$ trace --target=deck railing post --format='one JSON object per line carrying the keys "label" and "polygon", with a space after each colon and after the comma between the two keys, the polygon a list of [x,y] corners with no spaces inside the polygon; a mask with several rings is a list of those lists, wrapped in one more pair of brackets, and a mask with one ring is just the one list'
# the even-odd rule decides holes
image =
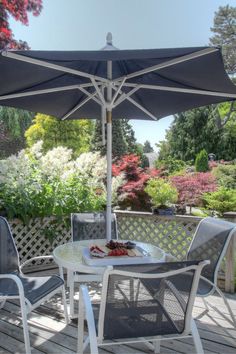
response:
{"label": "deck railing post", "polygon": [[226,253],[225,264],[225,291],[227,292],[234,293],[235,286],[234,281],[235,283],[235,265],[234,256],[236,248],[236,235],[234,234],[231,239]]}
{"label": "deck railing post", "polygon": [[[226,253],[225,264],[225,291],[227,292],[234,293],[235,289],[235,265],[236,245],[236,235],[235,233],[232,237],[228,247],[228,249]],[[231,222],[236,223],[236,212],[227,212],[223,214],[224,219]]]}

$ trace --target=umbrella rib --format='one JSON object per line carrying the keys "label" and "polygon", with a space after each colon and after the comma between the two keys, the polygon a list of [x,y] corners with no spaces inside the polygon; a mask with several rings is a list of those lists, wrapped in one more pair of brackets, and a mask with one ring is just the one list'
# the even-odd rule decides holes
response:
{"label": "umbrella rib", "polygon": [[89,92],[82,87],[79,86],[78,89],[80,90],[92,99],[97,103],[100,105],[101,105],[101,102],[94,96],[98,93],[96,92],[94,92],[94,94],[89,93]]}
{"label": "umbrella rib", "polygon": [[93,94],[92,93],[90,98],[88,95],[88,97],[83,100],[83,101],[78,104],[71,110],[61,118],[61,120],[65,120],[70,116],[76,111],[84,105],[94,97],[92,96],[94,96],[98,93],[96,92]]}
{"label": "umbrella rib", "polygon": [[140,76],[147,73],[165,68],[171,66],[182,63],[186,61],[190,60],[218,51],[218,49],[216,48],[207,48],[197,52],[186,55],[170,60],[166,62],[155,65],[142,70],[137,71],[133,73],[117,78],[114,82],[118,81],[123,80],[124,77],[128,80],[135,77]]}
{"label": "umbrella rib", "polygon": [[114,95],[110,104],[112,108],[116,105],[114,104],[116,99],[122,88],[126,80],[126,78],[122,78],[124,79],[122,80],[117,88],[116,89],[115,87],[116,91]]}
{"label": "umbrella rib", "polygon": [[150,85],[143,85],[137,84],[127,83],[123,86],[129,87],[133,87],[137,89],[148,89],[164,91],[177,92],[202,95],[216,96],[221,97],[236,98],[236,94],[227,93],[223,92],[219,92],[196,89],[171,87],[166,86]]}
{"label": "umbrella rib", "polygon": [[135,85],[137,86],[135,87],[128,93],[127,94],[123,93],[121,95],[116,101],[115,103],[114,101],[113,107],[115,107],[122,103],[122,102],[133,94],[138,90],[140,89],[140,86],[139,85]]}
{"label": "umbrella rib", "polygon": [[135,100],[130,97],[128,97],[127,100],[129,101],[133,104],[138,108],[148,115],[149,116],[154,120],[156,121],[157,119],[158,118],[154,116],[151,112],[146,109],[141,105],[135,101]]}
{"label": "umbrella rib", "polygon": [[9,57],[9,58],[39,66],[49,68],[57,71],[61,71],[66,73],[91,79],[92,78],[96,79],[102,82],[108,82],[108,80],[104,78],[94,75],[89,74],[81,71],[69,68],[56,64],[51,63],[38,59],[31,58],[26,56],[7,51],[3,51],[1,54],[5,57]]}
{"label": "umbrella rib", "polygon": [[106,106],[106,102],[104,98],[104,96],[101,91],[96,81],[94,80],[96,79],[91,78],[91,81],[97,93],[100,98],[103,105]]}
{"label": "umbrella rib", "polygon": [[[135,101],[135,100],[130,97],[126,97],[129,95],[127,93],[127,95],[125,94],[126,95],[125,99],[126,99],[136,106],[138,108],[148,115],[149,116],[154,120],[157,120],[157,118],[149,111],[140,104]],[[124,94],[124,93],[123,94],[121,90],[119,90],[119,92],[121,95],[122,98]],[[116,88],[114,89],[118,91],[118,88]],[[117,105],[113,105],[114,108]],[[119,104],[121,103],[120,101]]]}
{"label": "umbrella rib", "polygon": [[32,91],[21,93],[12,94],[8,95],[0,96],[0,101],[17,98],[27,97],[32,96],[51,93],[57,92],[70,90],[77,89],[84,93],[97,103],[100,104],[102,103],[94,96],[96,95],[90,94],[86,89],[85,91],[84,87],[90,87],[93,85],[89,84],[84,84],[81,86],[75,85],[48,89],[33,91]]}
{"label": "umbrella rib", "polygon": [[23,92],[11,94],[0,96],[0,100],[4,100],[16,98],[31,96],[57,92],[78,89],[78,85],[72,85],[70,86],[66,86],[54,88],[38,90],[34,91]]}

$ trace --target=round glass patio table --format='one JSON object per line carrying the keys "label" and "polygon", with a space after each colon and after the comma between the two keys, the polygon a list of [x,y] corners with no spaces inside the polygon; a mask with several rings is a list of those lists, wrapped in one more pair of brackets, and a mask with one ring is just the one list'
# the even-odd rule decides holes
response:
{"label": "round glass patio table", "polygon": [[[84,249],[88,249],[93,244],[104,246],[107,241],[104,239],[99,239],[91,240],[84,240],[66,243],[55,248],[53,252],[54,259],[58,266],[74,272],[89,273],[100,274],[104,272],[106,265],[100,266],[99,265],[100,262],[102,265],[102,259],[97,261],[96,265],[92,265],[85,262],[84,257]],[[146,259],[148,263],[156,263],[165,261],[165,252],[156,246],[149,243],[139,242],[134,241],[137,247],[143,250],[143,255],[141,263],[147,263],[143,261]],[[129,261],[130,258],[134,259],[135,257],[126,257],[128,258],[122,257],[122,265],[128,264],[140,263],[139,261],[140,257],[138,257],[131,263]],[[124,240],[119,240],[119,242],[127,242]],[[112,265],[112,262],[108,263]]]}

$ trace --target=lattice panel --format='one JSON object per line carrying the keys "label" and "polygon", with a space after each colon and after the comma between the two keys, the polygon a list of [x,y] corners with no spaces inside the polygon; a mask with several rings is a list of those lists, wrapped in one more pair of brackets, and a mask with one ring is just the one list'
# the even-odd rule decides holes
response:
{"label": "lattice panel", "polygon": [[[55,247],[60,244],[67,242],[71,239],[71,234],[70,227],[68,228],[64,223],[57,225],[54,224],[55,234],[58,235],[51,245],[49,239],[45,235],[48,229],[51,228],[51,224],[54,219],[52,218],[37,218],[30,220],[29,224],[25,225],[19,220],[16,219],[9,221],[19,254],[20,258],[20,263],[22,263],[29,259],[33,257],[45,255],[50,255]],[[43,264],[48,264],[52,261],[45,261],[44,259]],[[38,265],[43,263],[42,262],[38,262]]]}
{"label": "lattice panel", "polygon": [[196,228],[201,218],[182,217],[174,216],[166,217],[145,213],[121,213],[117,212],[117,218],[119,234],[119,238],[141,241],[151,243],[161,248],[166,252],[175,256],[179,259],[184,259]]}

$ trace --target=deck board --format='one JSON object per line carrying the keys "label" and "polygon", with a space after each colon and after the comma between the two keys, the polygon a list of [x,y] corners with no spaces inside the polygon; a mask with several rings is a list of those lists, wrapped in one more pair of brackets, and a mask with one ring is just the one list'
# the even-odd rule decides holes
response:
{"label": "deck board", "polygon": [[[56,295],[53,299],[38,308],[28,316],[28,321],[30,333],[30,338],[33,354],[70,354],[76,352],[77,338],[77,326],[76,321],[72,321],[69,325],[65,324],[63,313],[63,309],[60,295]],[[200,318],[197,323],[205,354],[225,353],[232,354],[236,354],[236,330],[230,322],[226,307],[218,296],[212,296],[209,298],[212,306],[209,313],[204,312],[205,308],[201,298],[197,298],[196,300],[193,314],[195,318]],[[10,301],[5,304],[4,308],[0,310],[0,354],[19,354],[24,353],[24,349],[23,334],[20,309],[17,301]],[[193,344],[192,338],[177,340],[168,340],[162,341],[161,348],[161,354],[190,354],[195,352]],[[143,343],[104,347],[98,351],[102,354],[135,354],[152,353]],[[236,316],[236,294],[228,296],[233,311]],[[90,288],[93,299],[99,299],[99,289],[94,289]],[[85,352],[89,354],[89,347]]]}

